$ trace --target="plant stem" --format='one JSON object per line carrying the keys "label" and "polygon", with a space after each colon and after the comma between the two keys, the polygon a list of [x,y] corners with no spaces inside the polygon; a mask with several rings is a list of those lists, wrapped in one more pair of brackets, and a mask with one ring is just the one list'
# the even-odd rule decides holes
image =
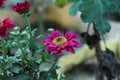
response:
{"label": "plant stem", "polygon": [[88,23],[87,32],[88,35],[89,31],[91,23]]}
{"label": "plant stem", "polygon": [[96,80],[103,80],[104,78],[103,79],[104,74],[102,70],[101,63],[102,65],[101,58],[101,54],[102,56],[101,51],[100,43],[97,43],[95,46],[95,51],[98,63],[97,72],[96,76]]}
{"label": "plant stem", "polygon": [[[30,43],[31,55],[33,58],[34,54],[34,40],[32,35],[32,31],[30,23],[29,18],[26,13],[24,16],[24,17],[26,21],[27,26],[29,31],[30,39]],[[34,61],[29,61],[31,62],[27,61],[29,63],[31,70],[30,71],[30,75],[33,76],[34,68],[33,70]]]}
{"label": "plant stem", "polygon": [[2,47],[3,59],[6,59],[7,56],[6,51],[5,45],[5,41],[2,37],[1,39],[2,43]]}
{"label": "plant stem", "polygon": [[[5,41],[2,37],[1,39],[2,45],[2,54],[3,52],[2,56],[3,54],[3,60],[5,60],[7,58],[7,54],[5,46]],[[3,79],[6,80],[7,76],[7,69],[6,71],[5,67],[3,67]],[[5,65],[6,63],[5,61],[4,64],[4,66],[7,66]]]}
{"label": "plant stem", "polygon": [[29,31],[30,37],[30,44],[32,55],[33,57],[34,55],[34,49],[33,45],[34,47],[34,42],[32,34],[32,31],[29,19],[27,15],[24,16],[24,17],[26,21]]}
{"label": "plant stem", "polygon": [[[98,63],[97,72],[96,76],[96,80],[104,80],[104,72],[102,70],[102,59],[101,61],[102,52],[100,44],[100,42],[98,42],[95,46],[95,50],[96,56]],[[94,32],[99,38],[100,36],[100,35],[96,29],[95,26],[95,24],[93,22],[94,28]]]}
{"label": "plant stem", "polygon": [[53,70],[56,65],[57,62],[59,58],[57,55],[55,61],[49,70],[42,76],[41,77],[39,80],[41,80],[46,76]]}

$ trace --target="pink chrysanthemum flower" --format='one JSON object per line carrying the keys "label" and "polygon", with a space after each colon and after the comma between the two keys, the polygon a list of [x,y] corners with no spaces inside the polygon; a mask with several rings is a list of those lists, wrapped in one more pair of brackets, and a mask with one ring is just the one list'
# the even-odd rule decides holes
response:
{"label": "pink chrysanthemum flower", "polygon": [[52,33],[48,35],[48,37],[43,39],[43,41],[46,45],[46,51],[47,49],[48,53],[51,53],[52,51],[53,56],[58,55],[60,56],[60,54],[61,56],[63,51],[67,51],[73,53],[74,55],[75,51],[74,48],[77,48],[82,46],[82,44],[76,41],[78,39],[78,35],[76,33],[75,35],[73,31],[71,31],[67,33],[66,33],[64,29],[64,35],[61,35],[60,31],[56,30],[54,30],[51,32]]}
{"label": "pink chrysanthemum flower", "polygon": [[0,36],[3,38],[7,38],[7,32],[12,28],[16,26],[16,24],[14,24],[10,18],[6,18],[1,22],[0,27]]}
{"label": "pink chrysanthemum flower", "polygon": [[13,5],[13,10],[19,13],[25,13],[29,10],[30,4],[28,0],[23,1],[25,2],[17,3],[14,7]]}
{"label": "pink chrysanthemum flower", "polygon": [[6,0],[0,0],[0,6],[1,8],[2,4],[4,4],[5,1],[6,3]]}

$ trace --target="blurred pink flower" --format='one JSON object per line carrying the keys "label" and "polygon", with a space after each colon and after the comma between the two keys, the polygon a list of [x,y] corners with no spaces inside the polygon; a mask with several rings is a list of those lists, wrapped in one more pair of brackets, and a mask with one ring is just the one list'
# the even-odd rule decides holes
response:
{"label": "blurred pink flower", "polygon": [[16,26],[16,24],[14,24],[10,18],[6,18],[1,22],[0,27],[0,36],[3,38],[7,38],[7,32],[12,28]]}
{"label": "blurred pink flower", "polygon": [[64,29],[64,35],[61,35],[60,31],[56,30],[54,30],[50,33],[52,34],[48,34],[48,37],[44,38],[43,41],[46,45],[46,51],[47,49],[48,53],[51,53],[51,51],[53,56],[58,55],[58,56],[62,55],[62,52],[66,51],[70,52],[74,54],[75,52],[74,48],[77,48],[82,46],[83,45],[75,40],[77,40],[79,36],[76,34],[75,35],[73,31],[71,31],[67,33],[66,32]]}
{"label": "blurred pink flower", "polygon": [[13,6],[13,10],[20,13],[25,13],[29,10],[30,4],[28,0],[23,1],[25,2],[17,3],[17,4]]}
{"label": "blurred pink flower", "polygon": [[6,0],[0,0],[0,6],[1,8],[2,4],[4,4],[5,1],[6,3]]}

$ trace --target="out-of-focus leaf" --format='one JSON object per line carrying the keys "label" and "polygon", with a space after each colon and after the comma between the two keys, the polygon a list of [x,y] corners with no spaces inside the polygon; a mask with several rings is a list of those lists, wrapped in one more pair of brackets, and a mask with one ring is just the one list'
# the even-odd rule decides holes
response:
{"label": "out-of-focus leaf", "polygon": [[65,75],[63,74],[60,75],[60,80],[65,80]]}
{"label": "out-of-focus leaf", "polygon": [[46,62],[46,60],[51,59],[52,56],[45,51],[42,53],[42,57]]}
{"label": "out-of-focus leaf", "polygon": [[[77,2],[81,0],[68,0],[72,2]],[[81,1],[82,1],[82,0]]]}
{"label": "out-of-focus leaf", "polygon": [[3,72],[3,71],[1,67],[0,68],[0,76]]}
{"label": "out-of-focus leaf", "polygon": [[66,5],[68,1],[69,0],[55,0],[55,5],[60,6],[58,7],[62,7]]}
{"label": "out-of-focus leaf", "polygon": [[46,31],[49,32],[50,32],[55,29],[52,28],[50,28]]}
{"label": "out-of-focus leaf", "polygon": [[52,70],[54,71],[51,71],[51,76],[53,79],[57,79],[57,75],[56,70]]}
{"label": "out-of-focus leaf", "polygon": [[30,77],[26,75],[21,75],[17,76],[18,77],[14,80],[30,80]]}
{"label": "out-of-focus leaf", "polygon": [[18,73],[22,70],[23,70],[22,67],[18,66],[15,66],[15,65],[9,69],[11,72]]}
{"label": "out-of-focus leaf", "polygon": [[14,2],[23,2],[25,0],[14,0]]}
{"label": "out-of-focus leaf", "polygon": [[36,28],[32,30],[32,36],[34,36],[37,30],[37,28]]}
{"label": "out-of-focus leaf", "polygon": [[78,7],[79,9],[79,3],[80,5],[81,1],[77,1],[79,2],[75,2],[71,7],[69,11],[69,13],[71,16],[75,16],[79,10]]}

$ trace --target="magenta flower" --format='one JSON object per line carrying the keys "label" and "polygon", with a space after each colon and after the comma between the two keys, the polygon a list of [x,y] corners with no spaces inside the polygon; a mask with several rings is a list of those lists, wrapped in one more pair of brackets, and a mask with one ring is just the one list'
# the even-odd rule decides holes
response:
{"label": "magenta flower", "polygon": [[25,13],[29,10],[30,4],[28,0],[23,1],[25,2],[17,3],[14,7],[13,5],[13,10],[19,13]]}
{"label": "magenta flower", "polygon": [[74,54],[75,52],[74,48],[77,48],[82,46],[82,44],[76,41],[78,39],[78,35],[76,33],[75,35],[73,31],[71,31],[68,33],[67,34],[64,30],[64,35],[61,35],[60,31],[56,30],[54,30],[51,32],[52,33],[48,35],[48,37],[43,39],[43,41],[46,45],[46,51],[47,49],[48,53],[51,53],[51,51],[53,56],[57,55],[61,56],[59,55],[62,55],[62,52],[66,51],[70,52]]}
{"label": "magenta flower", "polygon": [[1,22],[0,27],[0,36],[3,38],[7,38],[7,32],[12,28],[16,26],[16,24],[14,24],[10,18],[6,18]]}
{"label": "magenta flower", "polygon": [[0,6],[1,8],[2,4],[4,4],[5,1],[6,3],[6,0],[0,0]]}

